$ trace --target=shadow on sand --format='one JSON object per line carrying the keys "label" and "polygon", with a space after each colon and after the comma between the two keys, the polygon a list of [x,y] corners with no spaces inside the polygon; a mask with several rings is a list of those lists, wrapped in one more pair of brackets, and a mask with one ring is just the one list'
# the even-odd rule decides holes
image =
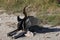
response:
{"label": "shadow on sand", "polygon": [[[44,33],[55,32],[59,32],[60,30],[60,28],[51,28],[43,27],[35,25],[36,26],[31,26],[29,29],[29,31],[39,33]],[[25,32],[22,32],[20,33],[14,37],[15,39],[23,37],[25,37],[24,33],[25,35]]]}
{"label": "shadow on sand", "polygon": [[60,28],[53,28],[43,27],[35,25],[35,26],[30,27],[30,31],[38,33],[45,33],[52,32],[56,32],[60,31]]}

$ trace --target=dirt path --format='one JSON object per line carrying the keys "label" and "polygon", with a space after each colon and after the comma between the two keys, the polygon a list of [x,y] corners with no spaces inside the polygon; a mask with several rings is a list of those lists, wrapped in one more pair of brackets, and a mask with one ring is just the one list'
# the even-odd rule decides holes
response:
{"label": "dirt path", "polygon": [[[56,27],[51,27],[49,25],[44,25],[44,27],[52,28],[51,29],[48,29],[46,30],[45,29],[43,31],[47,31],[46,33],[37,33],[35,36],[32,37],[22,37],[17,39],[13,39],[11,37],[7,37],[7,33],[9,33],[11,31],[15,29],[16,29],[16,24],[17,24],[16,16],[13,15],[2,14],[0,15],[0,40],[60,40],[60,29],[59,28],[60,28],[60,26],[56,26]],[[50,30],[49,32],[48,30]],[[56,28],[58,28],[56,29]],[[52,30],[51,30],[52,29]]]}

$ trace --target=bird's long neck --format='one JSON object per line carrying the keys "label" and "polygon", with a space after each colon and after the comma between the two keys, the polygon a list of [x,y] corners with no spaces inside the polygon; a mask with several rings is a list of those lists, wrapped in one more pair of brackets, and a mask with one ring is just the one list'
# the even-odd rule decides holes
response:
{"label": "bird's long neck", "polygon": [[23,13],[26,19],[27,16],[26,9],[27,6],[25,6],[23,10]]}

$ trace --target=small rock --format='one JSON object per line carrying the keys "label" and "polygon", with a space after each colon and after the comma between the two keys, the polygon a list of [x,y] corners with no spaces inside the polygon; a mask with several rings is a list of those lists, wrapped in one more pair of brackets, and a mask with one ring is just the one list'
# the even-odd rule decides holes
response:
{"label": "small rock", "polygon": [[58,33],[55,35],[58,36],[60,34]]}
{"label": "small rock", "polygon": [[48,37],[46,38],[50,38],[52,37]]}

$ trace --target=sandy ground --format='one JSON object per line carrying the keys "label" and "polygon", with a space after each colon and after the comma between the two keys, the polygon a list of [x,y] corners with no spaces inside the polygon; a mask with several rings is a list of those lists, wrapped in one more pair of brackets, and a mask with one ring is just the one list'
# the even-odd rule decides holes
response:
{"label": "sandy ground", "polygon": [[[52,27],[49,26],[51,25],[44,25],[44,27],[52,28],[50,29],[45,30],[46,33],[36,33],[36,35],[32,37],[23,37],[16,39],[12,39],[12,38],[7,36],[7,33],[11,32],[12,30],[16,29],[17,19],[16,21],[16,16],[12,15],[2,14],[0,16],[0,40],[60,40],[60,28],[59,30],[60,26]],[[57,29],[56,30],[56,28],[57,28]],[[51,30],[52,29],[54,30]],[[49,30],[50,30],[50,31],[49,32]]]}

